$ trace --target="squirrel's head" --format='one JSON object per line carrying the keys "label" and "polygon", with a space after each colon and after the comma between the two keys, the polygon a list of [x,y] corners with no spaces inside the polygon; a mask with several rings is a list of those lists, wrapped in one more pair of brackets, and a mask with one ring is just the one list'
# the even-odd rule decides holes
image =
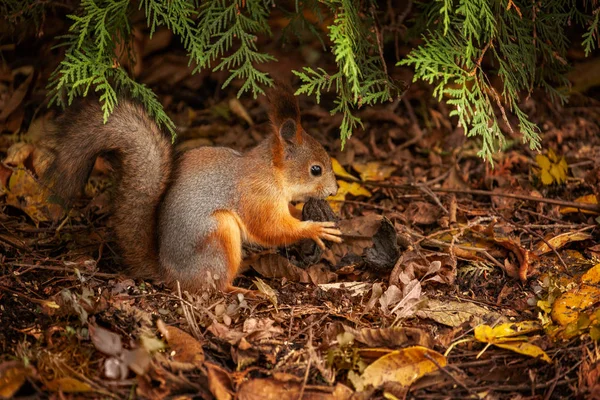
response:
{"label": "squirrel's head", "polygon": [[287,120],[279,129],[275,139],[282,144],[279,168],[282,172],[286,190],[292,201],[305,201],[311,197],[322,199],[328,196],[336,194],[338,187],[333,171],[331,159],[321,144],[308,134],[292,120]]}
{"label": "squirrel's head", "polygon": [[331,159],[321,144],[304,131],[300,123],[300,112],[296,97],[286,85],[279,85],[270,92],[268,97],[271,105],[270,117],[274,127],[274,165],[282,173],[285,187],[291,201],[305,201],[311,197],[322,199],[337,192],[338,186],[333,172]]}

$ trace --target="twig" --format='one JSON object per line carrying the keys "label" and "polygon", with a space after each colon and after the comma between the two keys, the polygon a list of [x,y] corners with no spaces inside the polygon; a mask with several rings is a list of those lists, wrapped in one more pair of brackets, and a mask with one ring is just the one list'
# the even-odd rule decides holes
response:
{"label": "twig", "polygon": [[428,354],[426,353],[425,352],[424,357],[434,363],[439,370],[446,375],[453,381],[458,385],[468,392],[473,398],[479,399],[479,397],[476,392],[469,388],[462,382],[459,380],[445,368],[443,367],[432,357]]}
{"label": "twig", "polygon": [[419,185],[419,189],[424,192],[431,197],[434,202],[438,205],[446,215],[450,213],[449,212],[441,202],[437,195],[428,187],[424,185]]}
{"label": "twig", "polygon": [[[309,350],[307,353],[308,354],[308,358],[307,365],[304,377],[298,398],[298,400],[302,400],[305,390],[308,379],[309,374],[312,360],[312,356]],[[310,330],[309,328],[309,339],[307,345],[308,348],[312,347],[312,337],[313,339],[312,330],[312,326]]]}
{"label": "twig", "polygon": [[565,262],[555,247],[547,240],[540,234],[534,231],[528,227],[524,225],[519,225],[509,220],[503,216],[499,212],[497,215],[509,224],[514,226],[519,229],[523,229],[530,234],[537,237],[543,241],[553,252],[556,255],[566,271],[569,270]]}
{"label": "twig", "polygon": [[[437,192],[447,193],[466,194],[487,196],[494,197],[502,197],[513,198],[522,200],[538,202],[575,208],[579,210],[583,210],[592,211],[600,213],[600,206],[592,204],[579,203],[570,201],[559,200],[509,193],[499,193],[486,190],[455,189],[445,188],[431,188],[432,191]],[[419,185],[408,185],[386,184],[375,182],[364,182],[364,185],[385,188],[411,190],[417,189]]]}
{"label": "twig", "polygon": [[192,314],[188,308],[188,306],[184,303],[181,290],[180,283],[181,282],[177,281],[177,294],[181,301],[181,306],[185,317],[192,331],[193,335],[196,339],[202,339],[202,336],[194,319]]}

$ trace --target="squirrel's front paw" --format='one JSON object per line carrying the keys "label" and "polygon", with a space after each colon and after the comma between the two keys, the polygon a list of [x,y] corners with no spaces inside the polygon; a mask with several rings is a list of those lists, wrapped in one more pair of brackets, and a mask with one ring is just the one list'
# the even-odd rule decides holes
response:
{"label": "squirrel's front paw", "polygon": [[342,233],[336,226],[335,222],[331,221],[319,222],[310,221],[310,226],[312,233],[311,237],[317,244],[320,248],[325,249],[325,245],[322,240],[323,239],[333,242],[339,243],[343,242],[341,237]]}

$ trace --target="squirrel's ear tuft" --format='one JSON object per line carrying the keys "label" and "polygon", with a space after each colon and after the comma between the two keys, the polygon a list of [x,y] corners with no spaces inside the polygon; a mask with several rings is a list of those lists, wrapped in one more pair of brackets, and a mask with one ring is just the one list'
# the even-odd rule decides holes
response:
{"label": "squirrel's ear tuft", "polygon": [[[274,87],[267,92],[267,96],[269,101],[270,107],[269,117],[277,132],[287,141],[294,141],[300,143],[302,138],[301,134],[302,130],[300,123],[300,111],[297,99],[289,85],[276,81]],[[294,138],[290,135],[293,127],[293,133],[296,137]]]}

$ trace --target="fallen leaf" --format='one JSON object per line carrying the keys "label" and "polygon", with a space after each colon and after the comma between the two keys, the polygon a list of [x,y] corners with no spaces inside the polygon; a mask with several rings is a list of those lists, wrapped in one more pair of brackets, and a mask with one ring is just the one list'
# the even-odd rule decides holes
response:
{"label": "fallen leaf", "polygon": [[378,162],[369,162],[365,164],[357,163],[353,163],[352,166],[360,175],[361,181],[382,181],[389,178],[394,171],[396,170],[396,166],[385,166]]}
{"label": "fallen leaf", "polygon": [[352,391],[347,387],[338,383],[332,392],[330,387],[322,387],[320,391],[318,387],[313,386],[303,388],[302,382],[295,382],[291,380],[283,381],[272,379],[254,379],[243,382],[240,386],[236,398],[240,400],[276,400],[299,399],[302,392],[302,400],[349,400],[352,396]]}
{"label": "fallen leaf", "polygon": [[355,297],[364,294],[370,290],[372,286],[370,283],[362,282],[335,282],[337,283],[319,284],[318,287],[324,291],[328,291],[332,289],[345,290],[349,291],[351,297]]}
{"label": "fallen leaf", "polygon": [[380,347],[392,349],[402,347],[412,346],[416,345],[425,347],[429,347],[433,345],[433,341],[429,333],[421,329],[408,327],[378,328],[364,328],[359,330],[344,326],[345,331],[351,333],[356,341],[363,343],[371,347]]}
{"label": "fallen leaf", "polygon": [[535,248],[535,254],[539,256],[551,251],[553,251],[548,244],[553,246],[555,250],[557,250],[565,245],[570,242],[587,240],[593,237],[589,234],[584,232],[576,232],[569,232],[563,233],[543,241],[538,242]]}
{"label": "fallen leaf", "polygon": [[52,221],[56,221],[60,219],[64,213],[63,208],[57,204],[48,203],[49,191],[44,188],[35,180],[30,172],[23,168],[19,168],[14,171],[9,179],[7,189],[6,204],[13,206],[20,209],[32,218],[35,222]]}
{"label": "fallen leaf", "polygon": [[404,213],[406,218],[412,223],[420,225],[430,225],[436,223],[441,215],[442,211],[439,207],[430,203],[425,202],[421,201],[412,201],[409,205]]}
{"label": "fallen leaf", "polygon": [[113,356],[117,356],[121,353],[123,349],[121,339],[119,335],[99,326],[95,326],[90,324],[88,328],[89,330],[90,338],[97,350],[107,355]]}
{"label": "fallen leaf", "polygon": [[521,322],[500,324],[494,327],[487,325],[480,325],[474,328],[474,338],[482,343],[487,343],[525,355],[535,358],[540,358],[545,361],[550,363],[551,359],[541,348],[525,341],[524,335],[543,329],[538,321],[523,321]]}
{"label": "fallen leaf", "polygon": [[524,355],[534,358],[539,358],[551,364],[551,358],[539,347],[530,343],[523,341],[514,342],[494,343],[494,346],[506,349]]}
{"label": "fallen leaf", "polygon": [[338,185],[339,187],[336,195],[327,197],[327,200],[335,213],[339,212],[341,208],[342,204],[345,200],[347,195],[350,194],[357,197],[362,196],[371,197],[371,193],[358,182],[352,182],[338,181]]}
{"label": "fallen leaf", "polygon": [[251,117],[245,108],[238,99],[234,97],[229,100],[229,107],[232,112],[239,117],[248,123],[248,125],[252,126],[255,124],[254,123]]}
{"label": "fallen leaf", "polygon": [[74,378],[68,377],[63,378],[59,378],[45,383],[46,388],[51,391],[59,391],[67,393],[83,393],[90,392],[94,389],[87,383],[81,381]]}
{"label": "fallen leaf", "polygon": [[286,258],[277,254],[266,254],[251,262],[250,265],[254,270],[264,277],[269,278],[285,278],[291,281],[305,283],[311,282],[307,271],[300,269],[293,264]]}
{"label": "fallen leaf", "polygon": [[[597,215],[599,213],[594,211],[588,210],[582,210],[575,207],[562,207],[558,210],[561,214],[576,213],[580,213]],[[583,196],[576,199],[575,200],[576,203],[589,204],[598,205],[598,201],[595,194],[591,194],[589,195]]]}
{"label": "fallen leaf", "polygon": [[499,314],[470,302],[463,302],[448,300],[442,301],[434,299],[429,299],[422,308],[417,311],[416,315],[421,318],[428,318],[445,325],[452,327],[457,327],[467,322],[471,322],[474,324],[478,324],[482,322],[484,317],[488,315],[493,315],[495,319],[502,318],[507,319]]}
{"label": "fallen leaf", "polygon": [[361,376],[349,374],[349,378],[358,391],[363,391],[369,386],[376,388],[387,382],[394,382],[406,387],[409,386],[418,379],[425,375],[445,366],[447,362],[444,356],[432,350],[419,346],[415,346],[392,352],[380,358],[365,368]]}
{"label": "fallen leaf", "polygon": [[596,303],[600,302],[600,288],[585,284],[582,285],[562,294],[556,299],[552,305],[551,318],[562,327],[578,320],[580,312]]}
{"label": "fallen leaf", "polygon": [[231,386],[232,386],[231,379],[227,371],[216,365],[211,363],[206,362],[205,366],[207,370],[207,376],[210,390],[217,400],[229,400],[233,399],[232,391]]}
{"label": "fallen leaf", "polygon": [[591,268],[587,271],[581,276],[581,281],[582,283],[593,284],[599,284],[600,282],[600,264],[597,264]]}
{"label": "fallen leaf", "polygon": [[0,398],[5,399],[13,398],[29,376],[33,375],[33,370],[31,367],[27,367],[20,361],[15,360],[13,361],[6,361],[0,364]]}
{"label": "fallen leaf", "polygon": [[152,358],[148,351],[142,348],[135,348],[137,349],[130,350],[124,349],[121,355],[122,360],[128,368],[138,375],[143,375],[147,372],[151,362]]}
{"label": "fallen leaf", "polygon": [[196,367],[201,367],[203,364],[205,359],[202,345],[199,341],[189,334],[174,326],[165,326],[166,333],[165,338],[172,352],[173,359],[178,362],[190,364]]}
{"label": "fallen leaf", "polygon": [[259,292],[267,296],[267,297],[271,302],[276,310],[277,310],[278,303],[276,291],[267,284],[261,279],[259,278],[255,278],[253,282],[256,286]]}
{"label": "fallen leaf", "polygon": [[354,181],[359,181],[359,179],[355,177],[346,171],[341,165],[337,159],[332,157],[331,159],[332,163],[332,167],[333,171],[336,176],[348,179]]}
{"label": "fallen leaf", "polygon": [[539,153],[536,157],[536,162],[539,168],[536,171],[538,177],[544,185],[550,185],[554,183],[561,184],[566,181],[568,169],[568,165],[564,157],[559,157],[550,149],[547,156]]}
{"label": "fallen leaf", "polygon": [[523,335],[543,329],[539,322],[535,321],[524,321],[522,322],[511,323],[511,322],[499,324],[494,327],[485,324],[475,327],[474,334],[476,339],[482,342],[491,343],[500,342],[505,339]]}

